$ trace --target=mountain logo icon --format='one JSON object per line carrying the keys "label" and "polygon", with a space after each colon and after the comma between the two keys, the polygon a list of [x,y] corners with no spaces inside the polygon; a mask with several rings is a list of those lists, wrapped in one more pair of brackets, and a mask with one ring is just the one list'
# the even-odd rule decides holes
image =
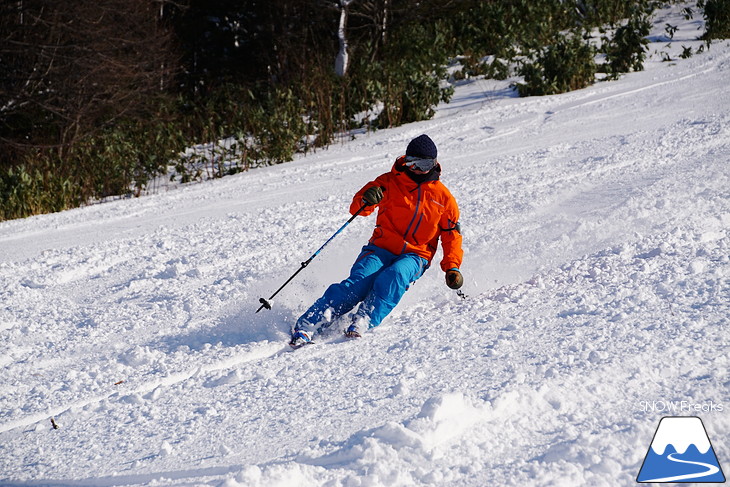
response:
{"label": "mountain logo icon", "polygon": [[661,419],[636,480],[640,483],[650,482],[657,483],[724,483],[726,480],[715,453],[703,423],[699,417],[689,416],[681,417],[665,417]]}

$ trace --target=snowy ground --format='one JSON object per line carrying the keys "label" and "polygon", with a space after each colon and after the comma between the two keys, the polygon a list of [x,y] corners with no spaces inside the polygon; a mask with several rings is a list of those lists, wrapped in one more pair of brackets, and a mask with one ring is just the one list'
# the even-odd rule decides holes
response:
{"label": "snowy ground", "polygon": [[[730,471],[730,384],[729,380],[730,228],[730,42],[720,42],[688,60],[676,59],[682,45],[698,47],[696,24],[687,21],[671,45],[655,42],[645,71],[565,95],[522,99],[506,96],[505,84],[482,80],[463,85],[434,120],[369,134],[293,162],[139,199],[121,201],[0,224],[0,485],[162,486],[630,486],[634,482],[661,416],[700,415],[727,476]],[[285,344],[290,324],[331,282],[344,278],[351,262],[372,230],[373,218],[355,220],[275,301],[273,310],[255,314],[258,298],[274,292],[348,217],[346,208],[354,191],[389,168],[411,138],[426,132],[437,142],[445,180],[461,205],[465,252],[466,301],[447,289],[436,264],[416,283],[390,317],[359,341],[343,341],[338,326],[317,345],[289,353]],[[657,17],[657,32],[680,20],[675,6]],[[661,50],[676,60],[661,63]]]}

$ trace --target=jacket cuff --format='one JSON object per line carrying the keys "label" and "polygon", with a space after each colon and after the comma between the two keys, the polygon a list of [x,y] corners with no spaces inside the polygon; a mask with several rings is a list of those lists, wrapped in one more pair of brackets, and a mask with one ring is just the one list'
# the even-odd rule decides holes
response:
{"label": "jacket cuff", "polygon": [[459,266],[452,260],[453,261],[448,261],[446,262],[442,261],[441,264],[441,268],[443,272],[447,272],[449,270],[455,270],[460,271]]}

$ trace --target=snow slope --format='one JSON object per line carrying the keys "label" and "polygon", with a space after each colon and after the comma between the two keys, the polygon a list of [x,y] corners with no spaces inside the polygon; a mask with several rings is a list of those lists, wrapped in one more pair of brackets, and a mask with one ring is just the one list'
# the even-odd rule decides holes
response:
{"label": "snow slope", "polygon": [[[504,83],[482,80],[464,84],[433,120],[369,134],[290,163],[150,196],[0,224],[0,485],[147,486],[628,486],[632,486],[662,415],[700,415],[727,476],[730,463],[729,323],[730,309],[730,91],[730,42],[719,42],[692,59],[660,62],[662,50],[676,56],[683,44],[697,47],[695,22],[683,22],[672,46],[655,42],[646,71],[559,96],[520,99],[507,96]],[[255,314],[258,298],[274,292],[347,218],[349,199],[363,184],[389,168],[411,138],[427,132],[438,144],[444,180],[461,204],[464,247],[465,301],[446,287],[436,264],[415,284],[389,318],[359,341],[343,341],[338,323],[317,345],[289,353],[285,344],[290,324],[330,283],[344,278],[355,255],[370,235],[374,218],[358,218],[279,295],[272,310]],[[662,11],[655,21],[658,33],[667,22],[679,23],[679,5]]]}

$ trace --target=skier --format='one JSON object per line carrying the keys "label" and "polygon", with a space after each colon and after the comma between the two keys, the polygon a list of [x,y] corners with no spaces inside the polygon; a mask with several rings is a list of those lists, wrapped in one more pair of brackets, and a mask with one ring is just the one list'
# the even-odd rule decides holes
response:
{"label": "skier", "polygon": [[459,210],[456,201],[444,184],[439,181],[441,167],[437,160],[437,149],[433,141],[425,134],[410,141],[405,155],[397,158],[391,170],[368,183],[355,194],[349,212],[354,215],[362,206],[367,205],[360,215],[368,216],[378,209],[375,229],[368,243],[364,247],[351,268],[349,277],[341,282],[330,285],[326,291],[297,321],[292,331],[291,346],[298,347],[311,341],[314,334],[354,308],[359,303],[359,307],[353,316],[352,323],[344,332],[348,338],[358,338],[365,329],[378,326],[397,304],[410,285],[425,272],[436,252],[439,238],[443,249],[441,268],[444,272],[447,286],[458,290],[464,282],[459,269],[463,255],[459,221]]}

